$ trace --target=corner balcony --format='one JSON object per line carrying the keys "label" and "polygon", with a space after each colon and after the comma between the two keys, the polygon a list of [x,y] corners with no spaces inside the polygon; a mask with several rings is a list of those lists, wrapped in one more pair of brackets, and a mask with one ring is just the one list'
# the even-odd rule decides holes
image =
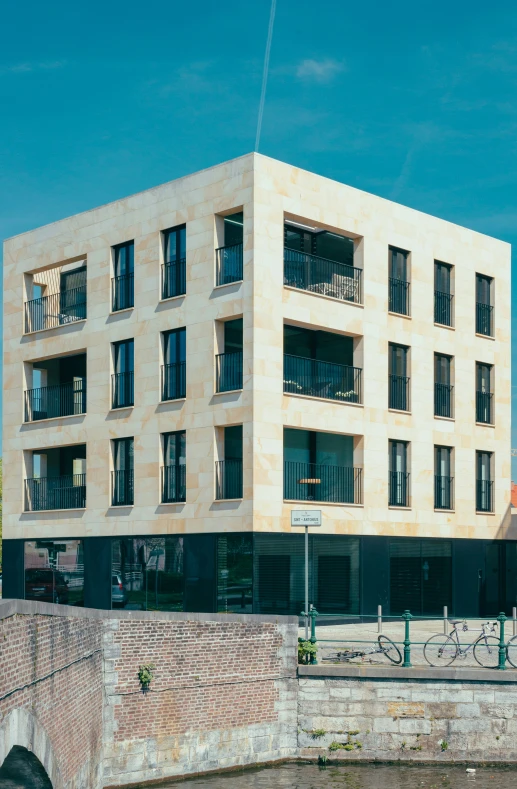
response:
{"label": "corner balcony", "polygon": [[284,285],[290,287],[362,305],[362,270],[353,266],[292,249],[284,248]]}
{"label": "corner balcony", "polygon": [[284,499],[292,501],[308,501],[350,504],[362,504],[363,500],[362,477],[362,468],[328,465],[290,461],[284,461]]}
{"label": "corner balcony", "polygon": [[358,404],[362,403],[362,369],[355,367],[321,361],[313,359],[284,354],[284,392],[288,394],[306,395],[311,397]]}
{"label": "corner balcony", "polygon": [[81,286],[62,290],[53,294],[39,297],[25,302],[25,333],[30,333],[58,327],[87,319],[86,282]]}

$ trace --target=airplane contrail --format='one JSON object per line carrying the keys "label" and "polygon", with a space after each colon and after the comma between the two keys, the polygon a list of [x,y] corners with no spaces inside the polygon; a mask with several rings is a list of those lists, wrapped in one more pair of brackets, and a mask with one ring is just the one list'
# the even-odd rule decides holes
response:
{"label": "airplane contrail", "polygon": [[264,107],[268,74],[271,45],[276,7],[276,0],[272,0],[271,5],[269,24],[263,71],[262,86],[259,108],[258,117],[256,138],[255,147],[255,151],[258,152],[259,148],[263,114]]}

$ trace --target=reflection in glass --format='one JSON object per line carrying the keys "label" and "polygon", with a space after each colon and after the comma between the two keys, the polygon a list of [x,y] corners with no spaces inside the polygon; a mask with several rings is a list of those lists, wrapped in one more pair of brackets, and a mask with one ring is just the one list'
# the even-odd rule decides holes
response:
{"label": "reflection in glass", "polygon": [[112,608],[121,607],[134,610],[182,611],[184,591],[183,556],[183,538],[175,536],[165,537],[126,538],[112,541]]}
{"label": "reflection in glass", "polygon": [[252,613],[253,592],[253,554],[252,535],[237,535],[222,535],[218,537],[217,564],[217,593],[218,597],[217,610],[221,612]]}
{"label": "reflection in glass", "polygon": [[25,542],[25,599],[51,603],[84,606],[84,571],[83,544],[82,540],[38,540]]}

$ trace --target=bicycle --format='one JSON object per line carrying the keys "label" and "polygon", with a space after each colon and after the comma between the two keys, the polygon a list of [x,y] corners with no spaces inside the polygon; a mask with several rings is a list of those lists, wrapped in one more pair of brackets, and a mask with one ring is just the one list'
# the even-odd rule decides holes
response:
{"label": "bicycle", "polygon": [[[450,665],[457,657],[465,659],[468,653],[472,648],[474,658],[479,665],[486,668],[497,668],[499,661],[499,638],[495,635],[497,628],[498,622],[482,624],[479,637],[464,649],[460,643],[458,625],[462,625],[462,632],[468,632],[469,630],[466,620],[448,620],[453,627],[449,635],[437,634],[430,637],[424,646],[424,656],[429,665],[434,667]],[[517,664],[517,641],[516,641],[514,658]]]}
{"label": "bicycle", "polygon": [[517,635],[510,638],[506,646],[506,656],[508,661],[513,668],[517,668]]}
{"label": "bicycle", "polygon": [[391,662],[396,665],[400,665],[402,661],[402,655],[396,644],[388,637],[382,635],[378,635],[378,646],[362,649],[346,649],[329,655],[323,656],[322,660],[330,662],[348,662],[357,658],[363,658],[366,656],[376,654],[382,654]]}

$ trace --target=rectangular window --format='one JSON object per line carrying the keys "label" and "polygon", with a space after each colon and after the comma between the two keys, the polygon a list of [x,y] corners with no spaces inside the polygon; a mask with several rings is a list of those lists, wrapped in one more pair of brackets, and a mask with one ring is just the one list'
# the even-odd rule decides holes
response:
{"label": "rectangular window", "polygon": [[452,370],[452,357],[442,354],[435,354],[435,373],[434,410],[435,416],[453,418],[453,397]]}
{"label": "rectangular window", "polygon": [[452,457],[452,448],[444,446],[435,446],[435,486],[434,505],[436,509],[443,509],[450,510],[454,509],[453,490]]}
{"label": "rectangular window", "polygon": [[112,377],[112,408],[120,408],[134,406],[134,339],[128,339],[113,344],[114,356],[114,373]]}
{"label": "rectangular window", "polygon": [[409,252],[393,247],[389,247],[389,311],[404,315],[410,315],[409,294],[409,289],[410,285],[409,280],[408,264]]}
{"label": "rectangular window", "polygon": [[249,534],[236,534],[234,535],[220,535],[217,539],[217,611],[225,613],[252,613],[253,591],[253,537]]}
{"label": "rectangular window", "polygon": [[493,376],[492,365],[477,362],[476,365],[476,422],[486,424],[494,424],[492,382]]}
{"label": "rectangular window", "polygon": [[243,383],[243,318],[238,318],[233,320],[225,321],[223,325],[224,337],[224,353],[216,354],[216,393],[224,392],[242,389]]}
{"label": "rectangular window", "polygon": [[476,333],[487,336],[494,337],[493,328],[493,304],[492,300],[493,292],[493,278],[484,275],[476,274]]}
{"label": "rectangular window", "polygon": [[162,502],[167,503],[182,502],[186,500],[186,431],[169,432],[163,435],[163,451],[164,461],[162,481]]}
{"label": "rectangular window", "polygon": [[493,457],[492,452],[476,451],[476,509],[480,512],[493,512],[494,497],[493,496],[493,490],[492,467]]}
{"label": "rectangular window", "polygon": [[132,437],[113,440],[113,456],[114,470],[112,473],[112,506],[125,506],[134,504],[134,439]]}
{"label": "rectangular window", "polygon": [[241,424],[224,428],[224,460],[216,461],[216,500],[243,498],[243,428]]}
{"label": "rectangular window", "polygon": [[162,401],[184,398],[186,395],[186,328],[181,328],[163,333],[163,341],[164,363],[162,370]]}
{"label": "rectangular window", "polygon": [[243,212],[238,212],[224,217],[224,246],[216,249],[216,285],[220,286],[243,280]]}
{"label": "rectangular window", "polygon": [[112,281],[112,311],[118,311],[129,308],[134,306],[134,241],[118,245],[113,248],[114,254],[114,277]]}
{"label": "rectangular window", "polygon": [[184,552],[183,537],[177,536],[125,538],[112,541],[112,608],[129,608],[133,610],[173,611],[184,611]]}
{"label": "rectangular window", "polygon": [[163,232],[164,254],[164,263],[162,269],[162,298],[166,299],[186,294],[186,225],[182,225]]}
{"label": "rectangular window", "polygon": [[389,408],[404,411],[409,411],[410,407],[409,389],[410,379],[408,375],[408,347],[401,345],[389,343]]}
{"label": "rectangular window", "polygon": [[438,324],[451,327],[453,326],[453,296],[451,290],[451,282],[452,266],[441,262],[435,261],[435,298],[434,321]]}
{"label": "rectangular window", "polygon": [[390,615],[401,615],[406,609],[419,616],[442,615],[444,606],[448,606],[450,611],[452,604],[452,554],[451,541],[440,539],[390,538]]}
{"label": "rectangular window", "polygon": [[407,442],[394,440],[389,440],[389,505],[394,506],[409,507],[409,483],[408,460],[408,446]]}
{"label": "rectangular window", "polygon": [[25,599],[58,604],[84,606],[84,572],[83,541],[62,539],[56,540],[43,540],[26,541],[24,545],[25,563]]}

